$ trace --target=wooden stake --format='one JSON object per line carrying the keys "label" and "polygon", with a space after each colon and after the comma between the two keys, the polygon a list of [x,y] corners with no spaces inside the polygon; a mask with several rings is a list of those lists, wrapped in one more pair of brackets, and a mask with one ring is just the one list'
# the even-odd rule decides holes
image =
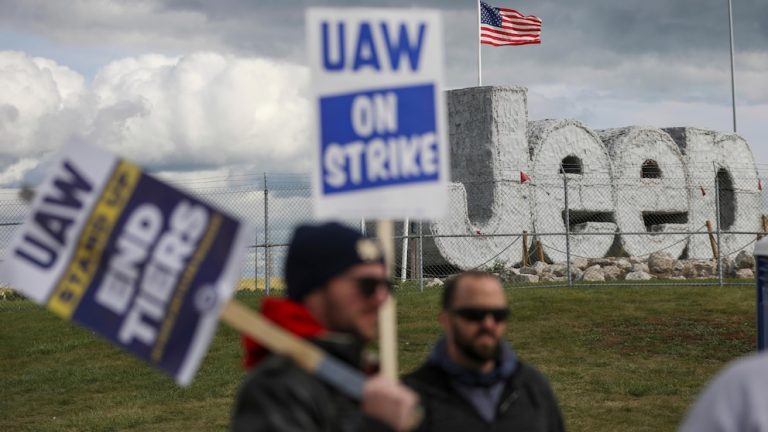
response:
{"label": "wooden stake", "polygon": [[[396,302],[393,296],[389,296],[387,300],[381,307],[378,314],[379,334],[379,343],[381,367],[382,374],[394,380],[398,379],[397,343],[396,324]],[[377,221],[376,230],[376,234],[384,250],[385,259],[387,270],[387,277],[391,277],[393,273],[394,263],[394,236],[393,222],[390,220]]]}
{"label": "wooden stake", "polygon": [[713,258],[716,259],[718,258],[718,252],[717,243],[715,237],[713,233],[712,225],[710,220],[706,220],[706,226],[708,231],[709,237],[710,242],[713,255]]}
{"label": "wooden stake", "polygon": [[529,266],[529,261],[528,257],[529,253],[528,248],[528,233],[525,229],[523,232],[522,241],[522,266],[525,267]]}
{"label": "wooden stake", "polygon": [[235,300],[231,300],[222,310],[221,320],[233,328],[258,340],[260,344],[266,347],[271,351],[290,357],[301,367],[310,371],[316,369],[322,358],[325,354],[319,349],[301,339],[297,338],[247,306]]}
{"label": "wooden stake", "polygon": [[365,377],[361,372],[350,367],[329,355],[314,345],[286,331],[247,306],[235,300],[230,300],[222,309],[220,319],[236,330],[249,336],[271,351],[289,357],[300,367],[316,375],[345,394],[357,400],[362,398]]}
{"label": "wooden stake", "polygon": [[545,262],[545,258],[543,248],[543,246],[540,240],[536,240],[535,244],[536,246],[536,252],[538,261],[543,262]]}

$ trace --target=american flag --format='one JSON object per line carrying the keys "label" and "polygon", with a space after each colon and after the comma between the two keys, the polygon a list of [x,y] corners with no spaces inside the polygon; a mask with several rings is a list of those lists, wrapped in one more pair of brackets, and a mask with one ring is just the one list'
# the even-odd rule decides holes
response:
{"label": "american flag", "polygon": [[541,28],[542,20],[535,16],[526,16],[515,10],[506,8],[498,8],[491,6],[481,0],[480,5],[480,37],[481,43],[496,46],[511,45],[537,44],[541,43]]}

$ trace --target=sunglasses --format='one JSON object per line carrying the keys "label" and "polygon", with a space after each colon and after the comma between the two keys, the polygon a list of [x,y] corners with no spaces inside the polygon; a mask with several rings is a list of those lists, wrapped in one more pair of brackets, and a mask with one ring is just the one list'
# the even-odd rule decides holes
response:
{"label": "sunglasses", "polygon": [[359,291],[363,297],[368,298],[374,295],[379,287],[384,286],[390,294],[393,290],[393,285],[391,281],[385,278],[365,277],[350,277],[350,279],[356,283]]}
{"label": "sunglasses", "polygon": [[479,322],[483,321],[489,314],[495,322],[501,322],[506,320],[510,313],[509,308],[478,308],[466,307],[464,308],[459,308],[451,310],[452,314],[460,317],[468,321]]}

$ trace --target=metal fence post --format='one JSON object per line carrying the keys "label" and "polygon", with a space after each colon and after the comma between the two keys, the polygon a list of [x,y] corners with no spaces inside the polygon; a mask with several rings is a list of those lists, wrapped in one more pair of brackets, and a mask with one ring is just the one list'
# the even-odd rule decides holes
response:
{"label": "metal fence post", "polygon": [[713,167],[715,175],[715,199],[716,203],[715,207],[716,211],[716,226],[717,248],[717,254],[716,258],[718,277],[718,283],[721,288],[723,284],[722,254],[723,254],[721,242],[721,219],[720,196],[720,189],[718,172],[715,164],[713,161]]}
{"label": "metal fence post", "polygon": [[565,227],[566,247],[566,270],[568,286],[572,288],[573,284],[571,271],[570,242],[570,224],[569,203],[568,188],[567,175],[564,169],[561,168],[563,176],[564,195],[565,215],[565,219],[564,223]]}
{"label": "metal fence post", "polygon": [[418,261],[419,275],[418,274],[419,282],[419,287],[421,292],[423,292],[424,286],[424,272],[423,249],[423,221],[419,219],[419,236],[418,241],[419,257]]}
{"label": "metal fence post", "polygon": [[406,218],[403,223],[402,249],[401,262],[401,281],[405,281],[407,277],[408,244],[410,237],[410,225],[409,220],[410,219]]}
{"label": "metal fence post", "polygon": [[267,176],[264,172],[264,231],[265,231],[264,235],[265,241],[264,240],[265,250],[265,290],[267,295],[270,295],[271,283],[271,267],[270,262],[271,258],[269,241],[268,208],[268,191]]}

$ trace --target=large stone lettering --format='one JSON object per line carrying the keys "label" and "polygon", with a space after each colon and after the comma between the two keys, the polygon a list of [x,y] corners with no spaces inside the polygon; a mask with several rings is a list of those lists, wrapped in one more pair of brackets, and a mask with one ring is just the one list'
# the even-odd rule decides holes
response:
{"label": "large stone lettering", "polygon": [[490,264],[494,261],[511,262],[521,261],[521,247],[508,247],[515,237],[496,237],[484,235],[518,233],[524,230],[532,231],[530,212],[530,188],[520,183],[520,171],[527,171],[529,166],[528,147],[526,138],[527,112],[527,96],[524,88],[481,87],[448,92],[449,134],[451,145],[452,176],[455,183],[450,188],[450,210],[447,218],[431,225],[432,233],[441,237],[435,237],[434,242],[440,254],[447,262],[464,269]]}
{"label": "large stone lettering", "polygon": [[[528,123],[528,137],[533,168],[531,185],[534,197],[533,222],[535,232],[539,234],[547,256],[554,261],[564,261],[566,257],[566,236],[552,234],[566,232],[566,222],[570,231],[570,249],[573,256],[602,256],[607,253],[613,242],[613,235],[589,235],[596,232],[612,233],[616,231],[613,213],[613,198],[611,162],[603,144],[595,133],[578,122],[570,120],[543,120]],[[565,213],[565,182],[568,186],[569,213]]]}
{"label": "large stone lettering", "polygon": [[[687,244],[688,221],[690,208],[688,192],[690,188],[684,166],[683,157],[678,147],[668,134],[659,129],[646,127],[629,127],[598,131],[599,136],[608,148],[613,164],[615,199],[615,219],[622,233],[630,233],[619,237],[621,248],[627,254],[633,256],[646,256],[656,251],[664,250],[676,257],[680,256]],[[635,234],[645,232],[650,234]]]}
{"label": "large stone lettering", "polygon": [[[712,254],[704,226],[705,220],[717,223],[716,200],[719,195],[722,253],[731,255],[749,246],[760,228],[761,200],[755,163],[749,145],[738,135],[691,128],[658,129],[649,127],[631,127],[598,131],[571,120],[528,121],[526,89],[519,87],[478,87],[447,92],[453,182],[449,190],[451,198],[448,218],[430,223],[425,249],[425,265],[449,264],[461,269],[489,266],[499,262],[514,264],[523,259],[518,234],[526,230],[543,243],[548,260],[565,261],[566,240],[563,235],[567,225],[571,232],[570,245],[572,256],[599,257],[610,255],[646,255],[664,249],[677,257],[687,252],[688,258],[711,258]],[[569,216],[565,215],[564,175],[568,183]],[[697,231],[703,234],[688,235],[686,231]],[[522,182],[521,172],[531,178]]]}
{"label": "large stone lettering", "polygon": [[[690,184],[689,193],[691,208],[689,223],[689,230],[706,232],[703,226],[708,219],[715,227],[717,219],[717,205],[716,200],[719,195],[720,200],[721,252],[725,255],[733,255],[751,244],[756,237],[752,234],[738,234],[738,232],[756,232],[760,230],[761,200],[758,184],[759,180],[756,167],[751,150],[745,140],[738,135],[694,128],[669,128],[668,132],[684,153],[685,168]],[[712,252],[708,237],[704,235],[692,235],[689,241],[688,252],[689,258],[712,258]]]}

